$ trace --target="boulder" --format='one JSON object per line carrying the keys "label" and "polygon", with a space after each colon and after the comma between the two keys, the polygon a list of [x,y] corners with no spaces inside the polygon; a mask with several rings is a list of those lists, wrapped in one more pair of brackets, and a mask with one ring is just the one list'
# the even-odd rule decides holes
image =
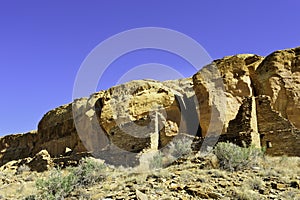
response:
{"label": "boulder", "polygon": [[36,154],[33,158],[28,164],[28,165],[32,171],[34,171],[41,172],[46,171],[52,168],[53,166],[53,162],[49,153],[45,150],[41,150],[40,152]]}

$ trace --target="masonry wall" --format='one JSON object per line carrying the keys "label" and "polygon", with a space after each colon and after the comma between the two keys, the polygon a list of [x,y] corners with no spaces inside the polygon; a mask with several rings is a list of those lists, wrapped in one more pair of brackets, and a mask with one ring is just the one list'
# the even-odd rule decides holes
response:
{"label": "masonry wall", "polygon": [[229,122],[229,127],[228,125],[227,133],[221,135],[218,141],[223,142],[227,141],[232,142],[240,146],[246,145],[247,146],[254,145],[258,147],[260,147],[260,143],[259,134],[257,131],[255,103],[254,99],[251,97],[246,97],[243,101],[235,118]]}
{"label": "masonry wall", "polygon": [[288,120],[284,118],[277,112],[272,109],[270,105],[270,98],[267,96],[260,96],[256,98],[257,112],[257,116],[258,128],[260,135],[261,143],[262,147],[266,147],[266,153],[269,155],[280,156],[284,155],[291,156],[300,156],[300,131]]}

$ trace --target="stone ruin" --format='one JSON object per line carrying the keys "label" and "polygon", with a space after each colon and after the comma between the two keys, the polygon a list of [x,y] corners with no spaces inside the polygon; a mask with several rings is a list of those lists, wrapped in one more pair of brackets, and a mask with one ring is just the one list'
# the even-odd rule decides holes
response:
{"label": "stone ruin", "polygon": [[[72,103],[58,107],[46,113],[38,125],[38,130],[23,134],[10,135],[0,138],[0,166],[10,161],[32,157],[45,149],[56,162],[63,162],[71,158],[77,160],[82,156],[92,153],[101,157],[122,162],[135,162],[133,157],[147,149],[162,149],[171,142],[174,138],[183,134],[194,136],[198,139],[198,146],[213,146],[215,141],[229,141],[241,145],[254,145],[258,147],[265,147],[267,154],[277,156],[284,155],[300,157],[300,49],[298,48],[277,51],[264,58],[258,55],[246,54],[224,57],[203,68],[191,78],[161,82],[150,80],[134,81],[113,87],[107,90],[96,93],[87,98],[77,99]],[[66,148],[70,149],[67,153]]]}

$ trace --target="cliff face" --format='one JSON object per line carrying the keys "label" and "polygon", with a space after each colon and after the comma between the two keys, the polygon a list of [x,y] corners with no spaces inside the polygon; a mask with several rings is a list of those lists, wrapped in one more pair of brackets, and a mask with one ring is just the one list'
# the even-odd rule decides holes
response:
{"label": "cliff face", "polygon": [[[206,75],[205,70],[201,70],[193,76],[195,92],[199,103],[200,123],[203,132],[203,136],[207,136],[208,133],[211,134],[215,132],[220,132],[228,138],[228,135],[235,136],[238,141],[238,134],[244,132],[249,132],[249,136],[252,135],[255,144],[259,147],[259,142],[254,137],[258,138],[258,133],[256,119],[256,114],[255,105],[250,104],[250,109],[246,115],[246,109],[239,111],[245,102],[244,103],[245,98],[250,98],[250,103],[254,97],[254,91],[251,79],[255,70],[263,59],[263,57],[250,54],[242,54],[244,55],[229,56],[215,61],[211,64],[218,69],[218,72],[212,72],[214,74],[219,73],[220,80],[213,81],[216,83],[220,85],[220,86],[209,89],[209,85],[207,80],[204,80],[210,75]],[[241,129],[242,124],[235,123],[233,121],[241,123],[241,119],[237,120],[243,115],[244,119],[248,114],[248,121],[242,123],[244,124],[248,124],[246,129],[245,127]],[[221,130],[215,130],[216,128],[222,126]],[[210,79],[214,80],[213,74],[210,78]],[[211,99],[215,92],[215,97]]]}
{"label": "cliff face", "polygon": [[300,156],[299,140],[300,138],[299,132],[300,124],[300,57],[300,47],[292,49],[277,51],[271,54],[264,59],[258,67],[253,78],[257,95],[257,114],[258,126],[261,138],[261,143],[265,146],[273,146],[267,149],[267,153],[274,155],[292,155]]}
{"label": "cliff face", "polygon": [[4,164],[12,160],[16,160],[28,157],[30,157],[34,156],[34,151],[35,145],[37,141],[37,131],[32,131],[27,133],[23,134],[10,135],[0,138],[0,165]]}
{"label": "cliff face", "polygon": [[129,152],[139,153],[146,149],[160,149],[167,145],[173,138],[183,134],[193,135],[202,138],[216,137],[220,135],[219,141],[228,140],[241,145],[243,140],[247,145],[268,146],[267,153],[273,155],[283,155],[300,156],[299,142],[300,126],[300,48],[277,51],[264,58],[253,54],[246,54],[224,57],[204,67],[191,78],[161,82],[150,80],[133,81],[93,94],[89,97],[76,100],[70,104],[59,107],[46,113],[39,123],[37,132],[32,132],[21,135],[14,135],[6,136],[0,139],[0,166],[9,161],[21,158],[32,157],[43,149],[47,150],[52,158],[67,154],[66,148],[71,149],[71,154],[76,154],[84,152],[95,152],[99,153],[119,149]]}
{"label": "cliff face", "polygon": [[300,97],[300,48],[291,49],[282,51],[277,51],[266,57],[256,70],[256,74],[255,79],[257,80],[256,85],[257,95],[266,95],[270,97],[271,106],[274,110],[279,112],[281,116],[287,119],[294,125],[298,128],[300,128],[300,105],[299,103]]}

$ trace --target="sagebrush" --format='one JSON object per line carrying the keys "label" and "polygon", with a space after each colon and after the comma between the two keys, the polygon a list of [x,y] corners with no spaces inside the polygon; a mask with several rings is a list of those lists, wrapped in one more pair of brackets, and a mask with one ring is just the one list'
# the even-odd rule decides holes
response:
{"label": "sagebrush", "polygon": [[85,187],[92,184],[104,179],[106,177],[105,174],[106,165],[102,162],[96,159],[90,158],[84,158],[77,167],[68,169],[65,173],[60,169],[53,169],[50,173],[48,179],[37,179],[36,186],[39,191],[39,196],[35,199],[47,199],[51,200],[62,199],[68,197],[73,190],[79,187]]}
{"label": "sagebrush", "polygon": [[171,142],[169,149],[169,153],[176,158],[178,158],[182,156],[190,154],[192,151],[191,144],[192,146],[192,140],[187,138],[181,138],[183,139],[178,139]]}
{"label": "sagebrush", "polygon": [[73,174],[71,173],[67,175],[63,175],[62,171],[59,169],[55,169],[51,171],[49,178],[45,180],[41,179],[37,180],[36,184],[37,188],[40,192],[40,198],[43,199],[55,200],[58,199],[63,199],[68,196],[71,191],[73,191],[76,185],[77,181],[77,177]]}
{"label": "sagebrush", "polygon": [[260,160],[263,156],[263,151],[259,148],[253,147],[255,146],[245,147],[241,147],[232,143],[226,142],[219,142],[215,147],[213,151],[214,153],[217,157],[221,168],[226,170],[233,171],[245,169],[250,168],[254,166],[258,166]]}

